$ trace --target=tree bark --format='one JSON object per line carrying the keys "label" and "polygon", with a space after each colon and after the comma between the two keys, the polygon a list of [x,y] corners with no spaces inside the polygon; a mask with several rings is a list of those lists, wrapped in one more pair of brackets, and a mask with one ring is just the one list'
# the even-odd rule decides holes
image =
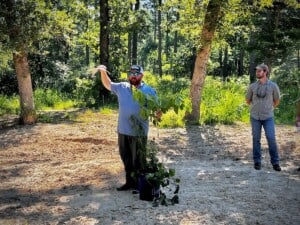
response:
{"label": "tree bark", "polygon": [[[89,45],[86,44],[85,49],[85,60],[86,66],[89,66],[90,62],[90,50]],[[86,17],[86,28],[85,26],[86,32],[89,28],[89,17],[90,16]],[[86,0],[84,2],[86,8],[88,9],[88,1]]]}
{"label": "tree bark", "polygon": [[37,117],[34,104],[33,93],[31,77],[28,61],[27,54],[23,52],[18,52],[20,53],[14,53],[13,55],[13,59],[17,76],[18,84],[20,99],[21,113],[20,122],[23,124],[32,124],[36,122],[37,121]]}
{"label": "tree bark", "polygon": [[101,0],[100,3],[100,64],[107,65],[108,67],[109,63],[109,28],[108,30],[109,23],[108,25],[109,19],[109,9],[108,0]]}
{"label": "tree bark", "polygon": [[[137,64],[138,62],[137,58],[138,42],[138,28],[137,30],[138,25],[136,23],[135,26],[133,30],[132,31],[132,52],[131,50],[132,56],[132,64]],[[141,1],[137,0],[135,4],[134,5],[134,9],[131,9],[136,12],[139,10],[140,6],[140,2]]]}
{"label": "tree bark", "polygon": [[228,61],[228,46],[226,46],[224,52],[223,66],[222,71],[222,77],[223,81],[225,81],[229,74],[228,71],[228,66],[229,68]]}
{"label": "tree bark", "polygon": [[127,45],[128,49],[128,62],[130,66],[132,63],[132,33],[129,29],[128,34],[128,47]]}
{"label": "tree bark", "polygon": [[158,3],[159,8],[158,11],[158,72],[160,77],[162,77],[162,72],[163,74],[162,69],[162,40],[161,23],[161,10],[162,0],[159,0]]}
{"label": "tree bark", "polygon": [[222,1],[220,0],[210,0],[208,4],[207,9],[205,16],[204,23],[200,39],[201,47],[197,54],[190,90],[190,95],[192,106],[192,111],[186,114],[185,119],[190,123],[194,123],[198,124],[200,117],[200,110],[202,91],[203,91],[206,72],[207,63],[210,55],[211,45],[217,25],[220,19],[220,12]]}
{"label": "tree bark", "polygon": [[[174,53],[177,53],[178,43],[178,32],[176,29],[174,36]],[[179,21],[180,17],[179,19],[180,15],[179,12],[176,12],[176,22]]]}
{"label": "tree bark", "polygon": [[14,44],[13,56],[13,60],[16,72],[18,82],[18,86],[20,99],[20,109],[21,107],[20,122],[22,124],[32,124],[37,121],[37,117],[34,102],[32,85],[30,69],[28,61],[28,56],[25,50],[26,48],[26,40],[21,39],[22,32],[22,28],[20,24],[16,23],[18,15],[15,9],[17,4],[14,0],[3,1],[4,7],[7,11],[4,18],[7,24],[8,34],[10,39]]}
{"label": "tree bark", "polygon": [[239,54],[239,58],[237,64],[237,71],[238,77],[240,77],[244,75],[244,51],[245,50],[241,49]]}
{"label": "tree bark", "polygon": [[250,53],[249,72],[249,82],[252,83],[256,80],[256,74],[255,70],[256,64],[256,54],[254,51]]}

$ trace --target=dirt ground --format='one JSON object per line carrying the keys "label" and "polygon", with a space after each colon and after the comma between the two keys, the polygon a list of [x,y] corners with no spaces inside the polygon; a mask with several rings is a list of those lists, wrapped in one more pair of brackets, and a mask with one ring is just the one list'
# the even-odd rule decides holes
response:
{"label": "dirt ground", "polygon": [[223,224],[300,225],[300,135],[293,126],[276,126],[277,140],[280,151],[282,171],[278,173],[272,169],[264,135],[262,140],[263,150],[263,168],[259,172],[253,169],[250,126],[245,124],[208,126],[196,126],[172,129],[159,129],[151,126],[150,136],[160,147],[160,158],[167,166],[176,170],[176,175],[181,179],[178,205],[153,207],[151,202],[139,200],[139,196],[129,192],[117,192],[116,188],[124,182],[123,167],[118,154],[116,128],[117,115],[91,114],[81,112],[68,119],[56,120],[52,123],[40,123],[30,126],[14,126],[0,129],[0,225],[56,224],[75,225],[109,224],[118,225],[124,224],[143,225],[160,224],[164,225],[175,224],[185,225],[196,224]]}

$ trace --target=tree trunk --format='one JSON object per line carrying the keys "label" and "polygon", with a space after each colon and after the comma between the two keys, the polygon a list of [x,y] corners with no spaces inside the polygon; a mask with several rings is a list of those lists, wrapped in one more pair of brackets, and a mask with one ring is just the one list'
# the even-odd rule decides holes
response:
{"label": "tree trunk", "polygon": [[[174,36],[174,53],[177,53],[177,49],[178,45],[177,47],[178,43],[178,32],[176,29]],[[176,22],[179,21],[179,12],[176,12]]]}
{"label": "tree trunk", "polygon": [[155,4],[154,8],[155,6],[154,15],[154,30],[153,37],[153,41],[156,42],[157,38],[157,17],[156,2]]}
{"label": "tree trunk", "polygon": [[160,77],[162,77],[162,40],[161,23],[161,10],[162,0],[159,0],[158,3],[159,8],[158,11],[158,72]]}
{"label": "tree trunk", "polygon": [[[132,55],[132,64],[137,64],[138,62],[137,57],[138,41],[138,30],[135,26],[134,29],[132,31],[132,53],[131,51]],[[140,6],[140,2],[141,1],[137,0],[135,4],[134,5],[134,9],[131,10],[138,12],[137,11],[139,10]],[[137,23],[136,26],[138,26]]]}
{"label": "tree trunk", "polygon": [[219,50],[219,55],[218,60],[220,65],[219,68],[218,72],[218,76],[223,77],[223,50],[221,47]]}
{"label": "tree trunk", "polygon": [[23,124],[32,124],[36,122],[37,121],[37,117],[35,109],[34,101],[33,96],[32,84],[30,71],[27,56],[27,54],[23,52],[18,52],[20,53],[14,53],[13,55],[13,59],[17,76],[18,84],[20,99],[20,105],[21,109],[20,122]]}
{"label": "tree trunk", "polygon": [[[85,49],[85,60],[86,66],[89,66],[90,62],[90,50],[89,45],[86,44]],[[86,26],[85,30],[88,31],[89,27],[89,16],[85,18],[86,20]],[[88,9],[88,1],[86,0],[84,2],[86,8]]]}
{"label": "tree trunk", "polygon": [[32,85],[30,69],[29,70],[28,56],[24,49],[26,49],[26,40],[19,41],[21,35],[22,29],[17,22],[17,14],[15,8],[17,3],[11,0],[9,1],[3,1],[4,5],[8,12],[5,16],[5,20],[7,24],[7,28],[9,29],[9,38],[14,41],[13,60],[14,64],[18,82],[18,86],[20,99],[20,106],[21,110],[20,119],[20,123],[26,125],[36,123],[37,119],[34,102]]}
{"label": "tree trunk", "polygon": [[250,83],[253,83],[256,79],[256,74],[255,70],[256,64],[256,56],[255,52],[251,52],[250,55],[250,60],[249,64],[250,62],[249,69],[249,79]]}
{"label": "tree trunk", "polygon": [[168,11],[166,14],[167,20],[166,30],[165,34],[166,32],[165,39],[165,49],[166,61],[169,62],[169,37],[170,29],[169,30],[170,17]]}
{"label": "tree trunk", "polygon": [[223,66],[222,71],[223,69],[222,74],[222,78],[224,82],[228,76],[228,66],[229,68],[228,63],[228,46],[226,46],[224,52]]}
{"label": "tree trunk", "polygon": [[128,32],[128,47],[127,45],[128,51],[128,62],[130,66],[132,63],[132,35],[130,29]]}
{"label": "tree trunk", "polygon": [[108,67],[109,63],[109,29],[108,31],[109,23],[108,25],[109,19],[109,9],[108,0],[101,0],[100,3],[100,64],[107,65]]}
{"label": "tree trunk", "polygon": [[237,64],[237,71],[238,77],[239,77],[243,76],[244,72],[244,51],[245,50],[241,49],[239,54],[239,58]]}
{"label": "tree trunk", "polygon": [[220,12],[222,1],[220,0],[210,0],[208,5],[207,10],[205,15],[204,24],[201,35],[201,47],[197,54],[196,62],[195,63],[191,86],[190,91],[190,96],[192,104],[192,111],[187,113],[185,117],[189,123],[194,123],[198,124],[200,117],[200,110],[202,91],[203,91],[206,72],[207,63],[210,55],[211,45],[217,25],[220,19]]}

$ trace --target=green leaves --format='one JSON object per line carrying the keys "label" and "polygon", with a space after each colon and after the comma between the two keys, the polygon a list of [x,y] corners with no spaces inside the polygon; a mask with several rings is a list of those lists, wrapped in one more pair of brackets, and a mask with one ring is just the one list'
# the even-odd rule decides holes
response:
{"label": "green leaves", "polygon": [[140,115],[143,119],[147,119],[149,118],[156,126],[159,122],[156,116],[156,111],[160,111],[165,114],[168,110],[173,109],[177,114],[179,110],[179,109],[183,109],[185,105],[185,103],[184,99],[180,94],[173,96],[164,96],[164,98],[158,99],[157,99],[153,96],[146,94],[141,91],[137,89],[133,89],[133,97],[139,104],[141,108],[140,111]]}

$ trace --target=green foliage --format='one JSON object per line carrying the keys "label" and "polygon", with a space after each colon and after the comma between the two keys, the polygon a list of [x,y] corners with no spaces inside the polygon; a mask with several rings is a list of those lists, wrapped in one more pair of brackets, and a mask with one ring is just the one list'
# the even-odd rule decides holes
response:
{"label": "green foliage", "polygon": [[115,111],[110,107],[104,107],[102,108],[101,108],[99,112],[102,114],[108,114],[108,115],[113,113]]}
{"label": "green foliage", "polygon": [[48,89],[36,89],[34,92],[34,96],[36,108],[37,110],[54,109],[67,109],[75,107],[75,106],[79,103],[73,100],[69,99],[68,99],[66,95],[61,93],[56,90]]}
{"label": "green foliage", "polygon": [[[206,79],[205,87],[203,92],[201,106],[201,118],[200,122],[206,124],[218,123],[231,124],[237,121],[249,122],[249,108],[245,103],[245,95],[248,84],[248,79],[245,77],[236,79],[235,78],[226,82],[208,76]],[[155,75],[147,74],[147,79],[151,81],[153,85],[156,85],[159,96],[158,104],[153,106],[153,110],[145,108],[142,111],[142,115],[147,116],[154,117],[154,111],[160,108],[163,113],[159,126],[162,127],[183,127],[185,124],[184,118],[185,112],[191,110],[191,104],[189,96],[189,80],[184,78],[175,79],[170,76],[165,76],[161,79],[155,78],[152,77]],[[145,104],[145,97],[140,93],[135,97],[140,104]]]}
{"label": "green foliage", "polygon": [[159,127],[165,128],[169,128],[184,127],[185,125],[184,119],[183,119],[185,115],[185,110],[179,110],[178,114],[177,112],[176,114],[174,110],[168,110],[167,112],[163,114],[161,120],[159,124]]}
{"label": "green foliage", "polygon": [[20,110],[19,96],[14,95],[14,96],[9,97],[2,95],[0,95],[0,116],[2,116],[8,114],[17,114],[21,111]]}
{"label": "green foliage", "polygon": [[[165,165],[159,161],[157,155],[159,148],[157,144],[153,141],[149,141],[146,148],[146,165],[144,165],[146,178],[149,183],[155,187],[160,187],[160,192],[161,192],[160,196],[154,199],[153,206],[157,207],[159,204],[167,206],[168,205],[173,205],[178,203],[178,196],[180,179],[175,176],[175,169],[165,167]],[[171,192],[171,196],[167,196],[167,191]],[[176,201],[173,200],[176,199]]]}
{"label": "green foliage", "polygon": [[76,87],[74,91],[75,98],[83,102],[85,102],[86,105],[90,106],[94,105],[96,101],[93,95],[93,91],[94,81],[90,79],[86,78],[76,78]]}
{"label": "green foliage", "polygon": [[68,17],[66,11],[60,10],[58,9],[57,5],[40,0],[28,0],[21,3],[12,1],[11,0],[12,5],[1,1],[1,9],[4,13],[0,15],[2,18],[0,20],[0,32],[2,37],[1,41],[8,41],[5,47],[11,51],[28,50],[31,52],[37,50],[34,43],[49,37],[62,35],[63,31],[65,36],[72,31],[72,18]]}
{"label": "green foliage", "polygon": [[165,113],[171,109],[173,109],[177,114],[179,110],[180,109],[184,109],[185,105],[184,104],[185,102],[180,93],[179,93],[172,95],[166,95],[158,99],[157,99],[153,96],[148,95],[137,89],[134,89],[133,94],[133,98],[139,103],[141,108],[140,111],[140,116],[145,119],[149,118],[154,124],[154,125],[158,125],[160,121],[157,118],[156,114],[159,110],[163,113]]}
{"label": "green foliage", "polygon": [[275,117],[278,123],[292,124],[295,122],[296,112],[296,103],[300,98],[300,74],[299,70],[291,68],[286,63],[280,67],[274,69],[273,74],[274,72],[274,80],[278,85],[280,89],[281,93],[281,98],[279,106],[275,110]]}
{"label": "green foliage", "polygon": [[247,79],[233,79],[227,82],[223,82],[219,79],[214,79],[211,77],[207,77],[202,97],[201,108],[201,117],[200,122],[206,124],[218,123],[231,124],[237,121],[247,121],[248,115],[248,107],[245,103],[245,95],[247,86],[245,82]]}

